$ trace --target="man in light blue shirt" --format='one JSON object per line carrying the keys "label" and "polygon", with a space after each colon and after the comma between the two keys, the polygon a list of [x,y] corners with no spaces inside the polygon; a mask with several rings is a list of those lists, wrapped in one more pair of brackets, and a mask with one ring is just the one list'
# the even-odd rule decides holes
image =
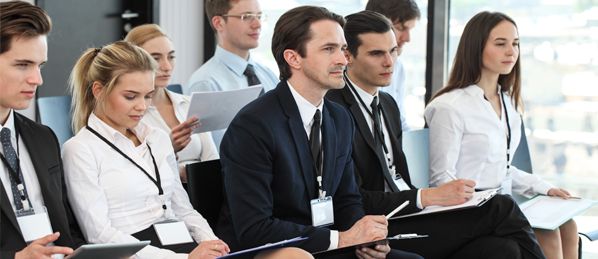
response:
{"label": "man in light blue shirt", "polygon": [[[414,28],[416,20],[420,19],[421,14],[417,5],[414,0],[369,0],[366,6],[366,10],[375,11],[387,17],[393,23],[394,31],[398,47],[397,53],[400,55],[403,49],[405,43],[410,42],[410,30]],[[413,129],[406,123],[406,115],[404,103],[405,79],[405,70],[402,62],[397,57],[391,83],[388,87],[381,87],[380,90],[388,93],[394,98],[398,105],[401,119],[402,131],[408,131]]]}
{"label": "man in light blue shirt", "polygon": [[[189,95],[194,92],[207,91],[218,91],[238,89],[260,84],[264,87],[264,92],[275,88],[279,81],[276,75],[267,67],[254,61],[250,55],[249,50],[257,47],[261,29],[261,23],[266,19],[257,0],[205,0],[205,9],[212,27],[218,38],[218,44],[214,56],[211,58],[192,74],[184,89],[184,94]],[[212,136],[218,148],[225,130],[212,131]]]}

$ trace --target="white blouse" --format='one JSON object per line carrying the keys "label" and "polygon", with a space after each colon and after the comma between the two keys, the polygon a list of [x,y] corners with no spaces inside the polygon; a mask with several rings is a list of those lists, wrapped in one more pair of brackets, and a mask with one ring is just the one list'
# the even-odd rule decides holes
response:
{"label": "white blouse", "polygon": [[[149,227],[153,224],[164,220],[164,213],[159,199],[157,186],[136,166],[84,127],[79,133],[64,144],[62,150],[62,156],[65,172],[65,177],[70,204],[88,242],[93,243],[109,243],[134,242],[138,240],[131,235]],[[117,147],[150,174],[155,179],[156,173],[148,147],[150,146],[161,177],[161,183],[170,217],[184,221],[191,235],[196,242],[218,239],[202,216],[193,209],[186,192],[182,187],[173,150],[168,135],[161,130],[149,126],[142,122],[131,130],[143,144],[136,147],[132,141],[99,119],[92,113],[87,124]],[[147,246],[136,254],[135,258],[187,258],[187,255],[176,254],[172,251],[151,246]]]}
{"label": "white blouse", "polygon": [[[465,88],[453,90],[434,99],[425,109],[425,118],[430,131],[430,151],[429,158],[430,186],[438,186],[451,180],[445,172],[446,169],[460,179],[468,179],[476,182],[476,188],[481,189],[503,187],[503,194],[512,192],[528,195],[536,193],[546,194],[554,186],[542,180],[537,176],[520,170],[513,166],[507,171],[507,126],[504,109],[501,101],[501,115],[499,119],[490,102],[485,100],[483,90],[475,84]],[[514,107],[509,95],[505,93],[504,97],[511,130],[511,160],[519,144],[521,135],[521,116]],[[498,89],[500,96],[500,85]]]}
{"label": "white blouse", "polygon": [[[184,165],[192,162],[219,159],[219,154],[210,132],[205,132],[191,135],[191,140],[186,147],[177,153],[179,160],[179,164]],[[179,94],[166,90],[166,93],[172,102],[176,117],[180,124],[186,120],[190,102],[190,97]],[[170,135],[171,129],[166,123],[155,106],[150,106],[141,121],[149,125],[163,130]]]}

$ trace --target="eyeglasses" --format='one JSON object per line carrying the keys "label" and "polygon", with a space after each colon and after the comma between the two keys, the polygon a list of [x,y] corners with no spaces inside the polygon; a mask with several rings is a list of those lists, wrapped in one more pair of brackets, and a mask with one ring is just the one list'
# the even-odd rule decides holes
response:
{"label": "eyeglasses", "polygon": [[252,22],[256,19],[257,19],[261,22],[267,21],[266,20],[267,16],[264,14],[250,14],[232,15],[223,14],[219,16],[226,17],[238,17],[240,18],[242,22]]}

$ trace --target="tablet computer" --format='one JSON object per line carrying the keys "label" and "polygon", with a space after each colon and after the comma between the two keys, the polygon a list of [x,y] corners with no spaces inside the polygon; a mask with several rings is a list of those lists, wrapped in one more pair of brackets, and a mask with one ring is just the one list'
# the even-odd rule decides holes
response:
{"label": "tablet computer", "polygon": [[140,250],[146,246],[150,244],[150,241],[139,241],[141,242],[121,243],[97,244],[91,244],[83,245],[77,249],[70,255],[64,258],[66,259],[119,259],[123,258],[124,259],[129,258]]}

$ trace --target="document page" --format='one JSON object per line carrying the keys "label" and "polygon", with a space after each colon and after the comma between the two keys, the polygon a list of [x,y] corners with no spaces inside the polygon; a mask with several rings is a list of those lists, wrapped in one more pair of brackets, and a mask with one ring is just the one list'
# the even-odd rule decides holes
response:
{"label": "document page", "polygon": [[426,214],[442,212],[468,208],[475,207],[479,207],[499,193],[502,188],[494,188],[496,189],[491,189],[477,192],[473,193],[473,197],[465,203],[457,205],[449,206],[442,206],[438,205],[434,206],[429,206],[423,209],[422,211],[415,213],[403,215],[391,218],[390,220],[394,219],[414,216]]}
{"label": "document page", "polygon": [[561,198],[539,195],[531,199],[520,205],[521,210],[527,218],[533,228],[537,228],[553,230],[557,228],[565,222],[593,205],[598,201],[579,199],[570,199],[566,200]]}
{"label": "document page", "polygon": [[224,129],[228,128],[229,124],[238,112],[246,105],[257,98],[263,87],[260,85],[228,91],[204,92],[195,92],[192,94],[187,119],[194,117],[198,117],[201,126],[195,129],[192,133],[198,133]]}

